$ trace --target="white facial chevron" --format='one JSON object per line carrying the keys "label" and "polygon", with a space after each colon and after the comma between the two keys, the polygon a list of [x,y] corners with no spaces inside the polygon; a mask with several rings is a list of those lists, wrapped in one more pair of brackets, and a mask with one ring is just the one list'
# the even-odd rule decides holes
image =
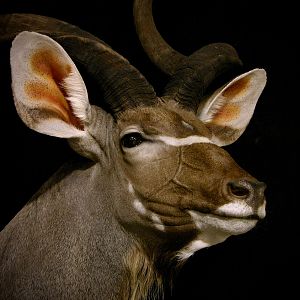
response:
{"label": "white facial chevron", "polygon": [[206,137],[194,135],[189,136],[184,138],[179,138],[168,136],[155,136],[154,138],[157,140],[161,141],[166,144],[169,145],[177,147],[191,145],[197,143],[213,143],[211,140]]}

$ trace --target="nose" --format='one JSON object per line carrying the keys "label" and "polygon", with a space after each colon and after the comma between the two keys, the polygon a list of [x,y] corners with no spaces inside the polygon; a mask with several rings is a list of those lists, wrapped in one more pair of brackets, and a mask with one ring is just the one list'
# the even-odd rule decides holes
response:
{"label": "nose", "polygon": [[264,192],[266,188],[266,184],[262,182],[255,180],[243,179],[239,179],[241,180],[234,180],[227,182],[227,191],[228,197],[232,200],[239,199],[243,199],[248,203],[252,205],[257,206],[261,205],[264,201]]}

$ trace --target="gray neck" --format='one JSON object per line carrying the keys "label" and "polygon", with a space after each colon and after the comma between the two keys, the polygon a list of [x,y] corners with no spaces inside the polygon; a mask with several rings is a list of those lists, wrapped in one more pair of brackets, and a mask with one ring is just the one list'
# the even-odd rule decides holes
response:
{"label": "gray neck", "polygon": [[[99,294],[104,299],[120,299],[120,291],[125,273],[123,259],[133,244],[130,236],[124,232],[114,216],[114,197],[120,197],[120,190],[111,190],[111,186],[119,186],[111,183],[111,180],[115,180],[109,169],[105,169],[97,163],[84,166],[79,166],[71,171],[68,167],[64,167],[44,185],[41,189],[24,208],[0,234],[0,296],[9,296],[23,299],[42,298],[56,299],[65,298],[79,299],[88,296],[92,298],[99,298]],[[110,176],[110,185],[106,184]]]}

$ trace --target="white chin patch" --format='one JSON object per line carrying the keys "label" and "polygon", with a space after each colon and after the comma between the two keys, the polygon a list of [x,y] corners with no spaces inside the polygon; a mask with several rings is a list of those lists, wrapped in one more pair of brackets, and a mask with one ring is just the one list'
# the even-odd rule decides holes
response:
{"label": "white chin patch", "polygon": [[239,217],[245,217],[250,216],[254,214],[254,212],[253,208],[248,205],[245,201],[237,200],[236,201],[220,206],[216,211],[216,213],[222,215],[226,216]]}
{"label": "white chin patch", "polygon": [[206,248],[211,246],[222,242],[230,236],[230,234],[211,228],[198,235],[196,239],[191,242],[186,246],[179,251],[176,256],[181,261],[185,261],[197,251],[201,249]]}
{"label": "white chin patch", "polygon": [[[204,248],[220,243],[226,240],[229,236],[241,234],[246,232],[253,228],[256,224],[258,220],[248,219],[243,219],[253,213],[247,206],[240,206],[236,203],[231,205],[223,205],[221,212],[224,216],[209,214],[191,210],[188,211],[200,233],[198,235],[195,240],[191,241],[188,245],[181,249],[177,254],[177,257],[181,262],[187,259],[197,251]],[[231,213],[232,218],[226,216],[227,213]]]}
{"label": "white chin patch", "polygon": [[253,228],[257,224],[257,220],[252,219],[236,218],[225,217],[212,214],[203,213],[196,211],[190,210],[189,213],[198,229],[203,232],[212,229],[216,230],[221,231],[230,235],[236,235],[244,233],[248,231]]}

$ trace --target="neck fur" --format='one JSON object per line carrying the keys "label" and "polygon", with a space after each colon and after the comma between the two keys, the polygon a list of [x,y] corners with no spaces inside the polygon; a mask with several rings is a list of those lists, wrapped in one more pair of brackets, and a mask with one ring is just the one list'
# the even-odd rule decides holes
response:
{"label": "neck fur", "polygon": [[158,255],[159,251],[154,251],[150,254],[145,251],[141,246],[136,244],[129,251],[124,259],[124,263],[126,271],[125,278],[123,284],[123,299],[137,300],[148,299],[164,299],[164,293],[167,291],[171,291],[173,279],[180,266],[176,259],[175,253],[168,253],[160,251],[163,255]]}

